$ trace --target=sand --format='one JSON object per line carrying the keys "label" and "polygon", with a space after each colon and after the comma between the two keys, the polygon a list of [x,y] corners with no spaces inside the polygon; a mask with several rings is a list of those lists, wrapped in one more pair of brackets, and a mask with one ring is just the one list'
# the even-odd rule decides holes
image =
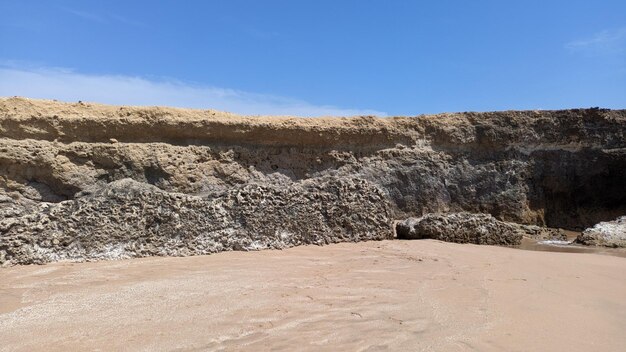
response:
{"label": "sand", "polygon": [[626,258],[599,254],[528,251],[510,248],[454,244],[422,239],[418,241],[388,241],[299,247],[281,251],[233,252],[186,258],[153,258],[90,263],[61,263],[0,269],[0,351],[166,350],[187,351],[210,350],[262,351],[266,350],[331,351],[472,351],[623,351],[626,345]]}

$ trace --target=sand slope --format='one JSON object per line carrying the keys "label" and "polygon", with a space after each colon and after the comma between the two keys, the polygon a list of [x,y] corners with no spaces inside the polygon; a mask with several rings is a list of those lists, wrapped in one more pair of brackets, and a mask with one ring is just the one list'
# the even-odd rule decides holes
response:
{"label": "sand slope", "polygon": [[461,245],[426,240],[422,241],[389,241],[301,247],[281,251],[237,252],[186,258],[155,258],[108,262],[13,267],[0,270],[0,351],[72,350],[231,350],[376,351],[387,350],[464,351],[474,350],[533,351],[622,351],[626,343],[626,258],[592,254],[534,252],[507,248]]}

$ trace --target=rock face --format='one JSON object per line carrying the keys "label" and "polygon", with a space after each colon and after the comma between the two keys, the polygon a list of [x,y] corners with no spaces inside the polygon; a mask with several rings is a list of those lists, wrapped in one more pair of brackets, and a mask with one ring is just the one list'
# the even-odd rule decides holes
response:
{"label": "rock face", "polygon": [[[259,219],[266,219],[264,236],[281,232],[283,228],[298,229],[301,235],[331,230],[321,242],[390,237],[392,220],[418,217],[428,213],[468,212],[491,214],[495,219],[532,225],[581,229],[626,213],[626,111],[598,109],[441,114],[429,116],[382,118],[369,117],[304,119],[289,117],[239,116],[222,112],[163,108],[120,107],[81,103],[73,104],[15,98],[0,99],[0,252],[6,258],[17,253],[16,231],[6,223],[25,224],[46,209],[86,208],[86,202],[110,202],[105,197],[118,180],[129,179],[151,187],[159,197],[176,193],[206,202],[223,202],[235,192],[260,188],[268,208],[257,208]],[[343,211],[328,219],[324,202],[312,189],[321,187],[327,195],[344,186],[355,187],[353,192],[364,192],[359,200],[348,198],[350,192],[339,193],[329,205]],[[44,243],[52,228],[70,226],[56,220],[36,234],[23,224],[21,243]],[[238,207],[233,206],[222,229],[245,229],[247,235],[255,233],[248,218],[237,215]],[[388,219],[387,230],[373,237],[371,230],[358,227],[362,217],[372,218]],[[100,236],[93,227],[79,225],[86,215],[78,211],[72,236]],[[289,209],[299,201],[311,202],[292,215]],[[196,215],[199,221],[217,221],[217,214]],[[317,221],[294,222],[302,215],[316,214]],[[155,250],[154,254],[186,254],[182,251]],[[59,258],[81,259],[83,255],[59,254]],[[189,254],[206,251],[189,245]],[[284,243],[317,243],[296,239]],[[249,248],[243,241],[240,246],[222,248]],[[201,227],[204,235],[214,227]],[[168,229],[169,219],[158,227]],[[185,237],[185,228],[176,230]],[[62,253],[57,246],[51,252]]]}
{"label": "rock face", "polygon": [[580,244],[610,247],[619,248],[617,247],[626,248],[626,216],[619,217],[613,221],[601,222],[592,227],[585,230],[577,237],[575,242]]}
{"label": "rock face", "polygon": [[256,185],[245,185],[211,197],[200,197],[162,191],[154,186],[128,179],[111,183],[94,193],[69,201],[44,205],[37,211],[25,216],[0,220],[0,229],[3,235],[0,249],[0,261],[9,264],[43,263],[61,260],[113,259],[159,255],[182,256],[213,253],[228,250],[250,250],[270,248],[278,249],[304,244],[325,244],[344,241],[378,240],[392,237],[390,207],[381,191],[364,180],[353,179],[308,181],[283,187]]}

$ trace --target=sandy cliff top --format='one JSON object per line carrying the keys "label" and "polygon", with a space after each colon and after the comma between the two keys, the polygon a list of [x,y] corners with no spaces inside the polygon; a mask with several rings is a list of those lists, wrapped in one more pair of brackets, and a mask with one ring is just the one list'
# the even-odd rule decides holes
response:
{"label": "sandy cliff top", "polygon": [[[92,103],[70,103],[14,97],[0,99],[0,137],[15,139],[37,139],[64,142],[80,141],[87,142],[108,142],[112,138],[122,142],[162,142],[176,144],[210,143],[308,146],[312,147],[352,145],[371,146],[394,145],[398,143],[411,143],[417,139],[426,138],[448,144],[464,144],[481,143],[496,144],[560,138],[582,133],[589,137],[586,127],[590,121],[594,123],[594,129],[616,129],[611,126],[622,126],[618,137],[623,136],[623,127],[626,121],[626,110],[584,109],[549,111],[512,111],[477,113],[472,112],[383,118],[369,116],[304,118],[288,116],[244,116],[220,111],[158,107],[115,106]],[[562,133],[564,128],[568,129],[569,133]],[[582,138],[574,137],[573,142]]]}

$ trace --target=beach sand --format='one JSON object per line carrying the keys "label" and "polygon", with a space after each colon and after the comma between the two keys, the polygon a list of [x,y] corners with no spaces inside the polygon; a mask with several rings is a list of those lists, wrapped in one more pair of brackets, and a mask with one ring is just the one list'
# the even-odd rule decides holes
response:
{"label": "beach sand", "polygon": [[305,246],[280,251],[234,252],[183,258],[153,258],[87,263],[58,263],[41,266],[22,266],[0,269],[0,351],[6,351],[168,350],[183,351],[223,350],[228,351],[406,351],[625,351],[626,342],[626,258],[601,254],[534,251],[498,247],[467,245],[422,240],[349,243],[324,246]]}

